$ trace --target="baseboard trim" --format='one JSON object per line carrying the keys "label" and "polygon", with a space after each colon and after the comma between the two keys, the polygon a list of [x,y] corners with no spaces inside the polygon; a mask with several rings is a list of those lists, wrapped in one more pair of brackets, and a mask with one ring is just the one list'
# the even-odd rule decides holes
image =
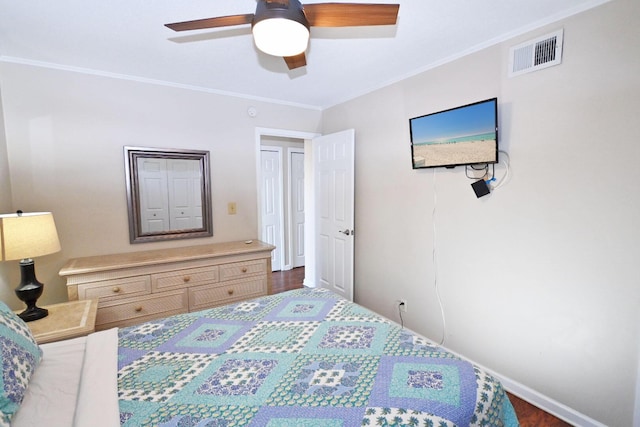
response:
{"label": "baseboard trim", "polygon": [[584,427],[605,427],[607,426],[573,409],[530,388],[511,379],[490,371],[486,367],[485,369],[500,380],[505,390],[564,421],[573,425]]}

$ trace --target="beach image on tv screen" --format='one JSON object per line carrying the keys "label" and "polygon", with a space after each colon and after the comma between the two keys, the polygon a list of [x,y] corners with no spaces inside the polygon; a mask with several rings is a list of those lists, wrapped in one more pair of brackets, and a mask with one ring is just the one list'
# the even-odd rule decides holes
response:
{"label": "beach image on tv screen", "polygon": [[496,103],[494,99],[454,109],[411,119],[412,152],[414,168],[483,163],[493,163],[497,161]]}

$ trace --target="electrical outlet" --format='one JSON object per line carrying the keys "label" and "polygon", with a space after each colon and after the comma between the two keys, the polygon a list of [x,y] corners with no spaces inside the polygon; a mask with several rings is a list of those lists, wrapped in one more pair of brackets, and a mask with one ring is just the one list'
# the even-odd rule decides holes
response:
{"label": "electrical outlet", "polygon": [[398,299],[398,304],[400,311],[405,312],[407,312],[407,303],[405,299],[400,299],[399,301]]}

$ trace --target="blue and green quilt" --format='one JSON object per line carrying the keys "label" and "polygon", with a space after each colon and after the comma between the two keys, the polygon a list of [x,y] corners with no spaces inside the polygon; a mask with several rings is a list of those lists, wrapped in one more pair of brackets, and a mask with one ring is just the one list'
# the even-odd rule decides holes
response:
{"label": "blue and green quilt", "polygon": [[198,312],[172,316],[119,330],[118,371],[118,390],[121,426],[196,426],[219,427],[244,426],[292,427],[317,426],[488,426],[518,425],[512,407],[499,382],[482,370],[362,307],[323,289],[302,289]]}

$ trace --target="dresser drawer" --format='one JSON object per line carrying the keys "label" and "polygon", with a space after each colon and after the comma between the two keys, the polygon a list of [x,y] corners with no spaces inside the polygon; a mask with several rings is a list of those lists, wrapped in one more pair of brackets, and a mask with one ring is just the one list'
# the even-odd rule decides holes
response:
{"label": "dresser drawer", "polygon": [[151,279],[149,275],[109,280],[93,283],[78,285],[78,295],[79,299],[99,299],[101,303],[108,301],[137,296],[143,296],[151,293]]}
{"label": "dresser drawer", "polygon": [[250,261],[233,263],[222,265],[220,267],[220,281],[224,281],[232,279],[236,279],[253,275],[266,273],[266,260],[257,260],[255,261]]}
{"label": "dresser drawer", "polygon": [[218,266],[208,266],[204,267],[178,270],[164,273],[152,274],[151,279],[153,292],[182,288],[202,284],[214,283],[218,282]]}
{"label": "dresser drawer", "polygon": [[189,289],[189,310],[194,311],[221,305],[238,300],[242,300],[251,297],[266,295],[266,279],[259,277],[255,277],[257,278],[225,282],[210,286],[201,286]]}
{"label": "dresser drawer", "polygon": [[122,302],[115,302],[107,303],[98,308],[96,322],[96,326],[102,326],[112,324],[122,325],[140,322],[149,318],[157,318],[188,311],[188,302],[187,289],[177,291],[165,292],[161,294],[138,298]]}

